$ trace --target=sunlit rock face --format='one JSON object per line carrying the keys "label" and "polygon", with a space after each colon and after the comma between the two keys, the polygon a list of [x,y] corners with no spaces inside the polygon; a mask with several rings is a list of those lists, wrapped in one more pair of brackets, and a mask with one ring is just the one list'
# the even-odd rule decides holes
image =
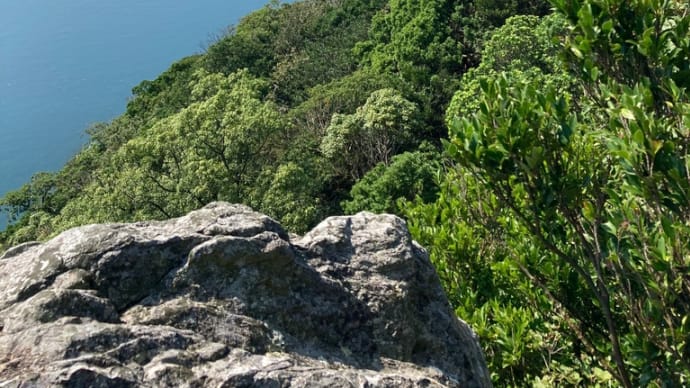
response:
{"label": "sunlit rock face", "polygon": [[312,387],[490,387],[489,375],[476,337],[467,325],[454,316],[426,252],[411,239],[404,221],[394,216],[363,213],[354,216],[329,218],[302,237],[292,237],[275,221],[244,206],[216,202],[183,217],[161,222],[85,226],[67,231],[44,244],[25,244],[0,255],[0,387],[62,386],[85,387],[173,386],[178,387]]}

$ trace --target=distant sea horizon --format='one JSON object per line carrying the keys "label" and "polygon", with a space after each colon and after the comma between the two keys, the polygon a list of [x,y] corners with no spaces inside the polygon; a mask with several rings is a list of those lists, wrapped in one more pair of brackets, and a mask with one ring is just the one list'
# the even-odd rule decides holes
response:
{"label": "distant sea horizon", "polygon": [[[124,112],[132,88],[147,79],[153,79],[178,59],[201,52],[211,41],[252,11],[262,8],[268,0],[198,0],[193,2],[178,0],[124,0],[116,2],[105,2],[89,0],[23,0],[1,2],[0,7],[0,197],[24,184],[37,172],[59,170],[86,142],[85,130],[94,123],[110,121]],[[0,231],[6,227],[6,220],[0,214]]]}

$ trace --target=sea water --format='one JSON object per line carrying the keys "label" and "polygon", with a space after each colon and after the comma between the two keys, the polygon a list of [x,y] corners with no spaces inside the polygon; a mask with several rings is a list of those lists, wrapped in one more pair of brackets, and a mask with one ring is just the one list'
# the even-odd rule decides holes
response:
{"label": "sea water", "polygon": [[[0,196],[18,188],[38,171],[57,171],[86,141],[84,130],[94,123],[111,120],[123,112],[132,88],[145,79],[153,79],[178,59],[200,52],[229,25],[236,24],[241,17],[265,5],[266,0],[127,0],[109,1],[87,0],[0,0]],[[5,227],[5,220],[0,218],[0,231]]]}

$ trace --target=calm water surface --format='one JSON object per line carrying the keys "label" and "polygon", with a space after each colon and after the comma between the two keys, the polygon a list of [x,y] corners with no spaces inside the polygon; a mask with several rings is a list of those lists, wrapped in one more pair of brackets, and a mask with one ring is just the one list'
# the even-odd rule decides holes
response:
{"label": "calm water surface", "polygon": [[[211,38],[253,10],[261,8],[267,1],[263,0],[130,0],[108,1],[86,0],[0,0],[0,196],[19,187],[37,171],[56,171],[85,143],[84,130],[93,123],[112,119],[123,112],[132,87],[142,80],[154,78],[176,60],[202,51]],[[0,218],[0,230],[4,223]]]}

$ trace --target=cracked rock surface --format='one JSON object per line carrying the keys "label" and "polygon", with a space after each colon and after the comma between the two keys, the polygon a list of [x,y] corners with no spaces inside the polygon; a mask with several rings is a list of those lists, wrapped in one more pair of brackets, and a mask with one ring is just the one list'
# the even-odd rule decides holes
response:
{"label": "cracked rock surface", "polygon": [[363,213],[353,216],[328,218],[304,236],[291,239],[277,222],[240,204],[214,203],[183,217],[166,221],[84,226],[66,231],[48,242],[19,245],[0,256],[0,387],[168,387],[475,387],[490,386],[489,374],[476,336],[466,324],[455,317],[425,251],[412,240],[403,221],[395,216]]}

